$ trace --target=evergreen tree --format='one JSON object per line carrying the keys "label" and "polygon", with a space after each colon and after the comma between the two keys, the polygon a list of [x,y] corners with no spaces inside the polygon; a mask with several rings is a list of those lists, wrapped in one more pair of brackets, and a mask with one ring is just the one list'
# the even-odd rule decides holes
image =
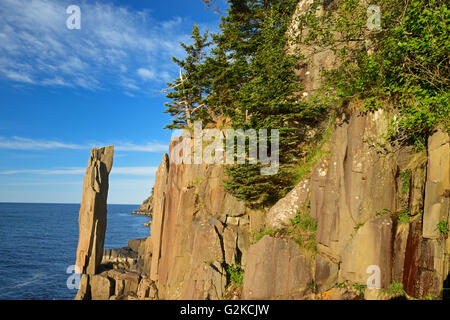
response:
{"label": "evergreen tree", "polygon": [[210,85],[205,73],[203,62],[206,56],[206,50],[210,44],[208,41],[208,32],[202,35],[200,33],[199,26],[194,24],[191,38],[194,44],[188,45],[180,43],[186,52],[186,58],[182,60],[172,57],[172,59],[180,68],[180,75],[173,83],[168,83],[170,91],[165,96],[172,100],[164,105],[168,106],[165,113],[169,113],[173,118],[173,123],[164,127],[170,129],[178,129],[188,127],[197,119],[201,118],[206,113],[206,97],[208,94]]}
{"label": "evergreen tree", "polygon": [[247,80],[235,94],[232,121],[234,127],[248,129],[278,129],[280,134],[279,148],[280,160],[280,167],[277,174],[263,177],[260,173],[261,164],[251,165],[252,164],[238,165],[228,168],[227,172],[230,178],[225,183],[226,190],[240,199],[263,205],[275,202],[289,190],[295,177],[291,170],[298,160],[300,152],[299,144],[304,138],[300,123],[315,122],[317,113],[312,114],[308,104],[299,102],[298,93],[302,88],[294,72],[295,67],[299,61],[299,55],[289,55],[286,51],[288,37],[286,31],[297,1],[272,1],[272,5],[264,11],[259,31],[255,35],[255,50],[249,60]]}
{"label": "evergreen tree", "polygon": [[[239,164],[226,168],[229,179],[224,182],[226,190],[249,205],[267,205],[276,201],[287,192],[292,185],[295,178],[291,168],[297,163],[300,151],[299,144],[304,139],[302,123],[314,123],[321,108],[310,108],[309,104],[299,102],[298,94],[301,88],[294,71],[295,67],[299,62],[299,56],[286,53],[288,42],[287,29],[298,0],[228,0],[229,8],[226,16],[222,17],[220,31],[212,37],[214,46],[206,58],[194,59],[203,53],[208,42],[194,30],[192,39],[198,39],[192,47],[183,46],[189,54],[185,61],[173,60],[186,71],[186,77],[177,79],[172,86],[174,90],[168,96],[172,101],[167,111],[175,117],[173,124],[167,128],[182,128],[188,126],[193,119],[200,119],[206,122],[228,119],[228,124],[237,129],[268,129],[278,129],[280,134],[280,166],[277,174],[270,176],[261,175],[262,164]],[[271,143],[269,136],[269,153]]]}

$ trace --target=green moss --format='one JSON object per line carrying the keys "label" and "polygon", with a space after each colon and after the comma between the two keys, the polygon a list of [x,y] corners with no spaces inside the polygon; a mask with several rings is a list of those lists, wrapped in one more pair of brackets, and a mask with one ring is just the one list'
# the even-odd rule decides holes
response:
{"label": "green moss", "polygon": [[394,280],[386,290],[385,288],[385,292],[394,297],[407,295],[403,287],[402,283],[398,282]]}
{"label": "green moss", "polygon": [[315,293],[316,292],[318,288],[316,283],[317,282],[313,281],[309,284],[309,288]]}
{"label": "green moss", "polygon": [[305,232],[309,231],[314,232],[317,230],[317,220],[311,217],[309,211],[308,211],[304,213],[297,212],[296,216],[292,219],[291,218],[291,223],[294,228],[296,228],[296,227],[301,231]]}
{"label": "green moss", "polygon": [[295,217],[291,221],[292,227],[287,229],[285,233],[293,238],[300,248],[308,251],[314,254],[317,252],[317,247],[315,239],[317,227],[317,220],[310,216],[310,212],[309,203],[307,203],[302,211],[298,211]]}
{"label": "green moss", "polygon": [[442,220],[437,224],[437,228],[436,229],[443,235],[447,235],[449,232],[450,231],[449,226],[447,221],[443,220]]}
{"label": "green moss", "polygon": [[293,240],[298,244],[300,248],[305,250],[313,254],[316,254],[317,252],[317,244],[315,240],[315,235],[314,237],[310,237],[302,238],[302,236],[299,236]]}
{"label": "green moss", "polygon": [[267,227],[260,232],[255,235],[255,240],[258,241],[262,239],[263,237],[267,235],[272,236],[275,234],[275,230],[272,229],[274,228],[268,227]]}
{"label": "green moss", "polygon": [[401,224],[409,224],[410,222],[410,215],[408,209],[405,208],[399,215],[398,218],[398,223]]}
{"label": "green moss", "polygon": [[364,294],[365,292],[366,287],[367,286],[363,285],[357,283],[353,283],[353,288],[361,294]]}
{"label": "green moss", "polygon": [[388,209],[383,209],[382,211],[378,211],[376,212],[376,216],[383,216],[387,214],[391,214],[391,211]]}
{"label": "green moss", "polygon": [[330,120],[326,130],[321,136],[321,139],[317,142],[311,144],[313,147],[308,151],[306,155],[301,161],[298,165],[295,173],[296,177],[294,180],[294,185],[297,185],[300,181],[304,180],[311,171],[323,157],[329,154],[329,149],[324,146],[330,139],[332,131],[333,131],[335,118],[333,116]]}
{"label": "green moss", "polygon": [[227,276],[231,283],[239,287],[242,287],[244,274],[244,270],[242,268],[240,264],[233,264],[231,265],[227,265],[226,268]]}
{"label": "green moss", "polygon": [[203,182],[205,180],[204,178],[196,177],[194,178],[188,183],[188,187],[198,187],[202,181]]}
{"label": "green moss", "polygon": [[402,193],[405,194],[409,193],[410,188],[411,172],[410,170],[405,170],[400,173],[400,177],[402,181]]}

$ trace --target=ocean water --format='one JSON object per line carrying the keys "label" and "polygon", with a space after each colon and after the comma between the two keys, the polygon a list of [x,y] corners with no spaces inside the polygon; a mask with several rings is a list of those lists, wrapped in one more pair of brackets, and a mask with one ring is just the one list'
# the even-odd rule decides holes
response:
{"label": "ocean water", "polygon": [[[78,204],[35,204],[13,203],[0,203],[0,300],[9,299],[73,299],[77,290],[67,289],[67,280],[70,275],[67,271],[68,267],[75,264],[78,239]],[[149,228],[143,226],[150,218],[143,216],[132,215],[131,212],[138,209],[138,205],[108,205],[107,227],[105,243],[105,248],[118,248],[126,246],[129,239],[142,238],[149,236]]]}

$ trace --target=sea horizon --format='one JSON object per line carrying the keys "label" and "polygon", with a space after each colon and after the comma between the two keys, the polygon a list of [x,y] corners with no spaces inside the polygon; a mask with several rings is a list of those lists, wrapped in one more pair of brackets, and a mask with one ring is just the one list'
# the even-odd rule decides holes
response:
{"label": "sea horizon", "polygon": [[[73,203],[65,202],[10,202],[0,201],[0,204],[52,204],[71,205],[80,205],[81,203],[82,202],[75,203],[74,201]],[[140,204],[138,203],[107,203],[107,205],[125,205],[136,206],[140,206]]]}
{"label": "sea horizon", "polygon": [[[67,271],[75,264],[79,232],[78,217],[80,203],[32,203],[0,202],[0,254],[2,258],[0,262],[0,300],[33,299],[39,300],[66,299],[73,299],[77,291],[67,287],[67,280],[70,275]],[[150,235],[149,228],[143,225],[150,219],[148,217],[131,214],[140,206],[127,204],[108,204],[107,224],[104,248],[109,249],[121,248],[128,246],[128,240],[146,237]]]}

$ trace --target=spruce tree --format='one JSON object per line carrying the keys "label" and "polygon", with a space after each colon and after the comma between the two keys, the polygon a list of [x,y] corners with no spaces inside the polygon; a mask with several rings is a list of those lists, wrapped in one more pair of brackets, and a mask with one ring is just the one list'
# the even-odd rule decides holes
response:
{"label": "spruce tree", "polygon": [[172,57],[172,60],[180,67],[180,75],[174,82],[168,83],[169,91],[165,96],[172,100],[164,105],[168,106],[165,113],[169,113],[173,118],[172,123],[164,128],[173,129],[180,129],[191,126],[194,121],[202,117],[206,112],[206,100],[209,90],[210,84],[205,74],[205,69],[203,63],[206,56],[206,50],[210,44],[208,41],[208,31],[201,35],[198,25],[194,24],[191,38],[194,44],[188,45],[181,43],[180,44],[184,49],[186,53],[186,57],[182,60]]}
{"label": "spruce tree", "polygon": [[[220,25],[220,31],[212,36],[213,44],[208,56],[204,57],[205,49],[209,44],[194,27],[193,36],[194,46],[183,46],[188,54],[185,60],[173,60],[186,72],[171,85],[174,90],[166,96],[172,99],[167,111],[174,117],[173,122],[168,128],[185,128],[196,118],[207,122],[227,119],[226,126],[238,129],[265,129],[270,133],[270,129],[278,129],[280,138],[279,144],[280,164],[279,170],[275,175],[267,176],[261,174],[262,164],[238,164],[227,167],[228,178],[224,183],[225,189],[239,199],[246,201],[248,205],[265,206],[275,202],[291,188],[296,177],[293,170],[301,152],[300,145],[304,138],[305,124],[314,124],[323,109],[299,101],[300,85],[294,70],[299,61],[299,55],[287,53],[288,40],[287,29],[298,0],[228,0],[229,8]],[[269,153],[271,143],[269,135]]]}
{"label": "spruce tree", "polygon": [[308,113],[308,104],[300,102],[297,94],[302,89],[294,71],[299,61],[299,56],[286,53],[287,39],[287,27],[295,6],[295,1],[273,1],[271,6],[264,9],[263,16],[258,32],[254,33],[255,46],[248,64],[247,79],[235,94],[232,121],[234,127],[246,129],[278,129],[280,134],[279,148],[280,160],[280,167],[277,174],[269,176],[262,176],[260,172],[261,164],[253,164],[238,165],[228,168],[227,173],[230,179],[225,182],[226,190],[240,199],[259,205],[268,205],[276,201],[289,190],[295,177],[292,171],[300,153],[299,143],[303,140],[303,133],[299,127],[299,123],[313,120]]}

